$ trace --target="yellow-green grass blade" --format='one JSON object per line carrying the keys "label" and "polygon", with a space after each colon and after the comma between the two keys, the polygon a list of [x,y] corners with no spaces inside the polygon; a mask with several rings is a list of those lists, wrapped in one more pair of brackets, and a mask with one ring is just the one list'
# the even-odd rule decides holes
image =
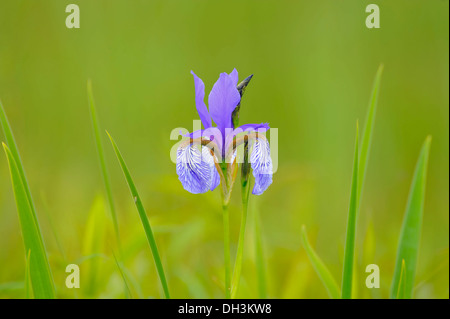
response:
{"label": "yellow-green grass blade", "polygon": [[168,287],[162,263],[159,254],[157,246],[149,221],[142,203],[139,195],[126,164],[114,140],[108,132],[107,133],[110,139],[116,155],[118,159],[120,165],[124,174],[130,190],[131,194],[136,206],[150,246],[156,266],[157,270],[164,292],[165,297],[168,299],[170,296]]}
{"label": "yellow-green grass blade", "polygon": [[396,298],[399,299],[405,299],[406,293],[406,268],[405,261],[406,260],[402,259],[401,273],[400,274],[399,283]]}
{"label": "yellow-green grass blade", "polygon": [[26,258],[25,277],[25,298],[27,299],[31,299],[33,298],[32,285],[30,273],[30,260],[31,250],[28,250],[27,258]]}
{"label": "yellow-green grass blade", "polygon": [[260,217],[258,211],[255,211],[255,247],[256,263],[256,267],[258,283],[258,294],[260,299],[267,299],[267,288],[266,271],[264,253],[260,222]]}
{"label": "yellow-green grass blade", "polygon": [[113,252],[113,256],[117,267],[119,271],[124,284],[124,287],[125,295],[127,299],[133,299],[132,294],[128,284],[127,281],[125,274],[123,270],[123,265],[117,259],[114,253]]}
{"label": "yellow-green grass blade", "polygon": [[344,253],[344,257],[342,287],[342,299],[350,299],[352,296],[352,286],[354,262],[356,230],[356,224],[358,201],[357,202],[358,179],[358,122],[357,125],[353,168],[350,199],[348,219],[346,240]]}
{"label": "yellow-green grass blade", "polygon": [[373,134],[375,118],[377,108],[378,100],[378,95],[380,86],[381,78],[384,66],[381,64],[378,69],[375,78],[373,86],[369,105],[361,140],[361,144],[359,152],[358,185],[358,190],[357,199],[359,205],[361,201],[361,195],[364,183],[365,176],[367,169],[368,157],[369,155],[371,142]]}
{"label": "yellow-green grass blade", "polygon": [[302,228],[301,239],[302,244],[313,267],[320,279],[324,285],[330,297],[334,299],[339,299],[341,295],[339,286],[329,270],[314,250],[310,244],[306,232],[306,228],[303,224]]}
{"label": "yellow-green grass blade", "polygon": [[111,188],[110,179],[107,168],[104,154],[104,150],[101,137],[97,115],[95,103],[92,90],[92,84],[90,80],[88,80],[87,87],[88,98],[89,102],[90,110],[94,133],[98,156],[101,169],[102,176],[105,189],[113,222],[114,229],[117,242],[119,249],[119,253],[121,250],[120,237],[117,216]]}
{"label": "yellow-green grass blade", "polygon": [[33,211],[33,217],[38,225],[36,217],[35,219],[36,212],[34,204],[28,184],[18,149],[12,130],[5,112],[2,104],[0,100],[0,126],[2,127],[6,141],[6,144],[10,150],[12,156],[17,164],[17,168],[21,179],[23,183],[24,189],[32,211]]}
{"label": "yellow-green grass blade", "polygon": [[414,174],[409,193],[405,214],[403,221],[397,252],[393,281],[391,287],[391,298],[395,298],[400,284],[402,261],[405,260],[405,292],[404,296],[407,300],[413,297],[414,280],[419,247],[425,195],[427,170],[431,140],[431,136],[428,136],[423,145],[416,165]]}
{"label": "yellow-green grass blade", "polygon": [[54,284],[42,238],[35,214],[31,207],[17,164],[12,153],[6,144],[2,143],[4,148],[8,162],[11,178],[17,208],[26,252],[31,250],[33,253],[30,257],[30,276],[33,289],[34,297],[39,299],[54,298],[55,296]]}

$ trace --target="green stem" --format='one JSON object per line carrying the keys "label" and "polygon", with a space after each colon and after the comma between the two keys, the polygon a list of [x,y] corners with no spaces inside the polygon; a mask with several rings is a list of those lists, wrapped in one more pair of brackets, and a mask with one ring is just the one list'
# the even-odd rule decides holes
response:
{"label": "green stem", "polygon": [[225,277],[225,290],[226,298],[230,300],[231,286],[231,274],[230,241],[229,218],[228,208],[228,204],[224,204],[223,207],[223,214],[224,236],[224,255]]}
{"label": "green stem", "polygon": [[244,244],[245,232],[247,217],[248,208],[249,186],[249,182],[245,181],[242,185],[242,196],[243,212],[241,221],[241,225],[238,244],[237,252],[232,282],[231,298],[236,298],[237,293],[240,280],[240,276],[242,267],[243,252]]}

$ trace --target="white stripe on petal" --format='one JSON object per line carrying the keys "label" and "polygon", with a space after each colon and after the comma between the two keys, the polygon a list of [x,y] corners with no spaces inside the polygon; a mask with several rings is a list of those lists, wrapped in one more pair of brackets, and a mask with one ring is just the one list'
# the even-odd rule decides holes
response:
{"label": "white stripe on petal", "polygon": [[207,192],[208,190],[212,190],[217,186],[220,181],[217,170],[214,165],[214,160],[207,147],[202,146],[202,153],[196,145],[188,145],[177,150],[177,161],[176,170],[183,187],[188,191],[195,194]]}
{"label": "white stripe on petal", "polygon": [[253,149],[250,158],[251,165],[255,179],[255,184],[251,194],[257,195],[261,195],[269,186],[272,182],[273,168],[272,160],[270,154],[270,146],[267,140],[260,139],[256,139],[253,143]]}

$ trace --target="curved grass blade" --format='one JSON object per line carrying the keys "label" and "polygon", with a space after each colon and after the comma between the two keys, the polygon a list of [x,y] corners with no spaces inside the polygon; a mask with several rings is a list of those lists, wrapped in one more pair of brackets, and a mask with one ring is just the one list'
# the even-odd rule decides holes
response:
{"label": "curved grass blade", "polygon": [[353,169],[349,210],[346,240],[344,254],[343,274],[342,285],[342,299],[350,299],[352,295],[352,284],[353,276],[355,239],[356,237],[356,222],[358,203],[357,199],[358,185],[358,122],[357,124],[356,137]]}
{"label": "curved grass blade", "polygon": [[12,184],[16,202],[25,247],[25,251],[33,251],[33,255],[30,258],[30,275],[35,299],[36,298],[42,299],[55,298],[54,284],[41,234],[38,224],[36,222],[37,220],[28,198],[27,193],[16,162],[10,149],[3,142],[3,147],[5,151],[9,166]]}
{"label": "curved grass blade", "polygon": [[401,273],[400,274],[399,283],[396,298],[399,299],[405,299],[406,291],[406,268],[405,261],[406,260],[402,259]]}
{"label": "curved grass blade", "polygon": [[338,285],[331,273],[309,243],[306,231],[306,226],[302,225],[301,241],[304,248],[312,265],[320,279],[324,285],[330,297],[334,299],[339,299],[341,295],[339,286]]}
{"label": "curved grass blade", "polygon": [[[23,166],[13,134],[8,120],[1,101],[0,102],[0,125],[2,126],[5,138],[6,138],[6,142],[14,159],[17,164],[17,168],[25,190],[27,198],[34,216],[36,215],[35,211],[36,212],[34,204],[23,167]],[[37,225],[37,220],[35,217],[36,223]]]}
{"label": "curved grass blade", "polygon": [[107,196],[113,223],[116,238],[119,250],[120,253],[121,251],[120,234],[118,225],[117,214],[115,208],[110,181],[110,178],[108,172],[104,155],[104,151],[100,132],[95,103],[92,90],[92,84],[89,79],[87,85],[87,90],[90,109],[91,116],[95,138],[96,146],[103,179],[103,181]]}
{"label": "curved grass blade", "polygon": [[384,66],[381,64],[378,69],[374,82],[371,97],[363,131],[362,133],[361,144],[359,154],[358,191],[357,200],[358,198],[358,205],[361,201],[361,197],[362,189],[364,185],[364,180],[367,168],[367,165],[370,148],[373,132],[378,100],[378,95],[381,79],[382,74]]}
{"label": "curved grass blade", "polygon": [[141,200],[131,176],[124,160],[114,140],[107,131],[107,133],[110,139],[116,155],[118,159],[120,165],[124,174],[136,206],[143,226],[151,249],[158,273],[164,292],[165,297],[168,299],[170,298],[169,290],[161,261],[154,236],[151,227]]}
{"label": "curved grass blade", "polygon": [[427,170],[430,146],[431,142],[431,136],[428,136],[423,145],[416,165],[413,179],[411,185],[405,214],[403,222],[398,247],[394,275],[391,287],[391,298],[395,298],[400,284],[402,261],[405,260],[405,292],[404,297],[408,299],[413,297],[414,280],[419,247],[425,195]]}
{"label": "curved grass blade", "polygon": [[28,299],[32,299],[33,297],[32,289],[32,285],[30,273],[30,260],[31,250],[28,250],[27,258],[26,258],[25,277],[25,298]]}

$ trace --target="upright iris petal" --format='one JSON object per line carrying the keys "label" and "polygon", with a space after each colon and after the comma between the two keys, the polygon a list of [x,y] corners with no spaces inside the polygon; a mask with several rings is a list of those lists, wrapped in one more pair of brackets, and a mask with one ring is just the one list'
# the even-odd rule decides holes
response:
{"label": "upright iris petal", "polygon": [[270,154],[270,146],[267,140],[263,139],[256,139],[253,144],[253,148],[250,159],[251,165],[255,179],[255,184],[251,194],[257,195],[261,195],[269,186],[272,182],[273,168],[272,160]]}
{"label": "upright iris petal", "polygon": [[226,73],[221,73],[219,78],[213,87],[209,95],[208,103],[209,105],[209,110],[212,118],[217,125],[222,134],[223,142],[225,139],[225,128],[232,128],[232,123],[231,114],[240,101],[240,95],[232,77]]}
{"label": "upright iris petal", "polygon": [[210,153],[208,148],[204,146],[201,147],[201,153],[196,145],[189,144],[183,147],[178,148],[177,153],[177,161],[176,170],[183,187],[188,191],[194,194],[203,193],[207,192],[209,190],[213,190],[220,183],[220,178],[214,164],[214,159]]}
{"label": "upright iris petal", "polygon": [[195,90],[195,99],[197,111],[204,127],[207,128],[211,127],[211,117],[209,113],[205,103],[204,102],[205,90],[205,86],[202,80],[192,71],[191,70],[191,74],[192,74],[194,78]]}

